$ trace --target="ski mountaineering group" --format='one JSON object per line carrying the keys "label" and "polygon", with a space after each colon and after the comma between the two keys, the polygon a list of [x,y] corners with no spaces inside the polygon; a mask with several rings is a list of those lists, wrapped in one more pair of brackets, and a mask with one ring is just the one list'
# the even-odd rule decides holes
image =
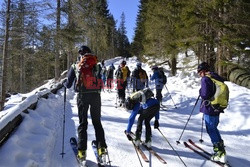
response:
{"label": "ski mountaineering group", "polygon": [[[97,57],[92,53],[90,48],[86,46],[81,46],[78,53],[77,61],[69,68],[67,79],[64,84],[65,88],[70,88],[73,84],[74,89],[77,94],[77,102],[79,122],[78,130],[78,140],[72,137],[71,143],[77,159],[81,166],[85,166],[86,162],[88,114],[88,110],[90,107],[90,113],[95,132],[96,140],[92,144],[97,160],[99,166],[111,165],[110,162],[107,148],[107,144],[105,140],[105,133],[101,121],[101,91],[109,91],[116,87],[117,93],[116,107],[122,107],[132,111],[128,121],[127,129],[125,131],[127,138],[133,142],[135,148],[139,149],[139,145],[143,145],[149,150],[153,151],[151,148],[151,138],[152,134],[151,129],[150,122],[154,117],[154,128],[159,129],[160,108],[162,106],[162,90],[167,81],[167,78],[162,69],[156,65],[152,66],[153,75],[149,77],[144,69],[143,71],[141,62],[137,62],[135,69],[131,72],[129,68],[126,64],[126,60],[122,60],[117,70],[112,63],[107,69],[103,59],[99,64]],[[218,74],[211,72],[208,64],[204,62],[198,66],[198,73],[201,78],[201,86],[198,99],[202,99],[200,110],[204,115],[205,125],[213,146],[214,153],[210,157],[213,162],[217,162],[224,165],[227,162],[226,157],[226,153],[223,140],[217,127],[219,123],[219,116],[227,106],[229,94],[227,86],[223,83],[224,81]],[[139,114],[137,125],[135,135],[131,130],[137,114]],[[149,80],[155,82],[155,97],[149,86]],[[145,141],[141,140],[143,121],[145,125]],[[133,92],[126,99],[126,89],[131,86]]]}

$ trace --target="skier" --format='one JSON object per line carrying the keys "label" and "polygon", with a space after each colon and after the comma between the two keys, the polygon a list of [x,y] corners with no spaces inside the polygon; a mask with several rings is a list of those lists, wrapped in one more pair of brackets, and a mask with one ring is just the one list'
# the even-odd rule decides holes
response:
{"label": "skier", "polygon": [[147,74],[145,70],[143,70],[141,66],[142,66],[141,62],[138,62],[136,65],[136,67],[134,71],[133,70],[131,79],[133,84],[133,92],[141,90],[145,88],[145,86],[148,87],[148,78]]}
{"label": "skier", "polygon": [[106,74],[107,72],[105,64],[105,60],[102,60],[101,63],[101,72],[103,84],[103,87],[105,87],[106,81]]}
{"label": "skier", "polygon": [[[96,140],[98,144],[98,154],[100,157],[104,157],[106,153],[107,146],[105,140],[104,130],[102,126],[100,118],[101,116],[101,103],[100,90],[102,85],[92,86],[96,83],[93,83],[93,77],[94,77],[100,80],[100,76],[99,74],[100,69],[98,69],[97,60],[96,56],[92,55],[90,49],[86,46],[81,46],[78,52],[80,54],[78,58],[78,62],[72,65],[68,73],[68,77],[64,87],[69,88],[74,84],[74,89],[77,93],[77,103],[79,120],[78,133],[78,159],[81,161],[86,161],[87,139],[88,113],[88,109],[90,106],[90,112],[96,136]],[[89,79],[87,75],[93,75]]]}
{"label": "skier", "polygon": [[107,73],[107,87],[108,89],[112,89],[113,77],[114,72],[115,68],[113,64],[113,62],[109,67]]}
{"label": "skier", "polygon": [[127,81],[130,76],[130,72],[131,73],[129,69],[126,65],[126,61],[124,60],[120,63],[120,67],[119,65],[118,69],[115,73],[117,81],[118,97],[120,102],[120,106],[125,106],[125,99],[126,95],[125,92],[127,85]]}
{"label": "skier", "polygon": [[197,69],[198,73],[201,78],[201,87],[199,91],[200,97],[201,95],[202,100],[200,108],[200,112],[204,113],[204,118],[207,131],[210,137],[211,141],[213,145],[214,154],[212,155],[211,160],[218,161],[225,163],[226,161],[226,152],[224,147],[224,143],[222,139],[219,131],[217,127],[219,123],[219,119],[220,113],[223,113],[223,110],[218,110],[214,108],[211,104],[209,100],[214,96],[216,89],[215,85],[212,80],[208,77],[208,75],[217,80],[224,82],[224,80],[216,73],[212,72],[211,73],[209,69],[210,69],[209,65],[205,62],[204,62],[200,64],[199,64]]}
{"label": "skier", "polygon": [[150,79],[151,81],[155,80],[155,81],[156,97],[160,104],[162,103],[162,91],[164,84],[162,80],[164,79],[162,78],[161,77],[160,71],[158,67],[159,66],[153,66],[152,69],[153,70],[153,74]]}
{"label": "skier", "polygon": [[132,111],[128,121],[126,132],[128,136],[130,132],[131,134],[131,129],[137,114],[140,114],[139,119],[138,117],[137,125],[135,143],[136,146],[139,146],[141,139],[142,129],[142,125],[143,121],[144,121],[146,129],[145,138],[146,138],[145,142],[146,146],[150,148],[151,146],[151,138],[152,134],[151,129],[150,122],[153,117],[155,117],[154,126],[156,130],[159,126],[159,110],[160,108],[159,101],[153,97],[154,95],[152,91],[148,88],[144,88],[146,89],[135,92],[128,97],[126,101],[126,108],[130,110],[132,109]]}

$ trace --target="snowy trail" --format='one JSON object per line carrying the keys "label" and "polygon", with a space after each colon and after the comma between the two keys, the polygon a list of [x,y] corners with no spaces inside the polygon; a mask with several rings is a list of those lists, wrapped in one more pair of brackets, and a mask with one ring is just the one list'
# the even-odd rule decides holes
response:
{"label": "snowy trail", "polygon": [[[29,110],[29,114],[24,114],[24,120],[17,129],[0,149],[0,167],[77,167],[77,163],[69,142],[70,137],[77,137],[78,117],[76,99],[76,95],[72,89],[67,89],[67,96],[65,118],[65,144],[64,150],[65,154],[63,160],[60,154],[62,151],[63,118],[64,100],[63,102],[64,92],[62,88],[56,95],[51,94],[48,99],[40,99],[35,110]],[[212,152],[212,146],[204,126],[203,135],[204,143],[198,143],[201,136],[201,124],[202,114],[199,113],[199,101],[196,107],[178,146],[176,143],[193,108],[198,95],[200,79],[191,71],[190,73],[184,72],[180,72],[174,77],[168,77],[167,89],[163,88],[163,104],[169,107],[167,111],[160,111],[160,129],[173,147],[178,153],[187,166],[194,167],[217,167],[214,163],[206,160],[192,152],[183,145],[183,141],[187,141],[190,138],[200,146],[209,152]],[[228,159],[232,166],[249,167],[250,163],[249,159],[250,155],[250,117],[249,113],[250,103],[250,90],[236,85],[230,82],[225,82],[229,86],[230,94],[230,101],[229,106],[220,117],[220,123],[218,127],[225,142]],[[102,107],[102,123],[105,131],[105,135],[112,166],[118,167],[136,167],[140,166],[137,156],[131,142],[128,141],[124,133],[130,113],[120,108],[115,108],[116,95],[116,91],[112,89],[112,93],[104,92],[101,93]],[[168,163],[164,165],[158,159],[153,156],[151,158],[151,167],[162,167],[166,166],[173,167],[180,167],[184,166],[175,153],[157,130],[152,128],[152,148]],[[96,160],[91,147],[91,141],[95,139],[95,134],[89,113],[88,116],[88,144],[87,157],[89,166],[96,166]],[[120,59],[108,60],[117,67]],[[147,64],[143,64],[143,67],[150,75],[151,71]],[[128,61],[132,70],[135,63],[134,59]],[[170,91],[172,97],[177,107],[176,110],[168,91]],[[131,131],[136,131],[136,120]],[[142,162],[144,167],[149,166],[149,163]],[[142,140],[144,140],[144,128],[143,130]],[[149,85],[153,89],[153,82]],[[149,158],[149,153],[145,151],[146,154]],[[151,123],[153,124],[154,118]]]}

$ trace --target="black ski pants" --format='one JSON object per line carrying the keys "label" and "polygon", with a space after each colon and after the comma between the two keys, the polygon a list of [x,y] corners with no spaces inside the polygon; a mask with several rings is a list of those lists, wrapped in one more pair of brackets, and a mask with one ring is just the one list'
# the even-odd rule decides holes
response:
{"label": "black ski pants", "polygon": [[162,91],[163,87],[159,85],[157,85],[156,88],[156,98],[159,102],[160,104],[162,101],[162,96],[163,98],[162,94]]}
{"label": "black ski pants", "polygon": [[107,147],[105,140],[104,131],[101,122],[101,98],[100,93],[96,92],[80,93],[80,91],[77,97],[78,114],[79,118],[78,137],[78,149],[81,150],[86,150],[87,148],[87,140],[88,114],[88,110],[90,106],[90,114],[92,119],[92,123],[94,127],[95,131],[96,140],[98,144],[98,146],[103,147]]}
{"label": "black ski pants", "polygon": [[153,106],[152,106],[146,109],[143,109],[142,112],[141,112],[137,122],[136,137],[140,139],[141,138],[142,128],[143,121],[144,121],[146,130],[145,136],[146,140],[146,142],[150,140],[152,135],[150,123],[151,119],[155,116],[158,111],[159,113],[160,105],[158,104]]}
{"label": "black ski pants", "polygon": [[118,96],[122,103],[126,102],[125,101],[125,97],[126,95],[125,91],[127,86],[127,81],[123,81],[125,82],[120,82],[120,85],[118,87]]}

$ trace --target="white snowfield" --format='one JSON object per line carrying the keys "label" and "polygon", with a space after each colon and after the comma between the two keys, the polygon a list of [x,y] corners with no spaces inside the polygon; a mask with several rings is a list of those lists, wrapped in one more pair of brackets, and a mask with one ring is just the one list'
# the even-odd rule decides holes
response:
{"label": "white snowfield", "polygon": [[[29,110],[29,114],[22,114],[25,119],[0,149],[0,167],[77,167],[78,165],[69,142],[70,137],[77,137],[78,117],[78,112],[76,102],[76,94],[72,88],[67,90],[65,117],[64,158],[60,154],[62,151],[63,129],[64,97],[64,91],[62,88],[56,95],[51,94],[48,99],[40,99],[35,110]],[[183,142],[191,139],[208,152],[212,152],[212,145],[204,127],[202,139],[205,141],[200,144],[202,121],[202,115],[199,111],[200,101],[198,103],[183,135],[180,140],[181,144],[176,144],[181,134],[197,99],[200,86],[200,79],[196,73],[197,64],[193,63],[189,63],[190,68],[183,70],[179,70],[177,75],[173,77],[168,73],[168,81],[166,85],[168,89],[163,88],[163,104],[169,107],[167,111],[160,110],[160,129],[188,167],[216,167],[218,165],[196,154],[184,146]],[[229,87],[230,93],[230,104],[223,114],[220,115],[220,121],[219,128],[226,147],[228,160],[233,167],[249,167],[250,165],[250,109],[250,90],[227,81],[226,83]],[[111,93],[101,91],[102,109],[101,107],[102,115],[101,119],[105,134],[111,165],[115,167],[139,167],[140,164],[132,143],[128,141],[124,133],[130,113],[120,108],[115,108],[116,96],[116,91],[114,88]],[[174,167],[183,167],[183,163],[161,135],[158,130],[153,129],[154,117],[151,122],[152,126],[152,147],[168,164],[162,164],[157,158],[152,155],[149,163],[142,161],[143,166],[161,167],[165,166]],[[90,166],[97,166],[95,157],[91,147],[91,141],[95,139],[95,133],[89,113],[88,124],[88,137],[87,164]],[[28,94],[18,94],[10,98],[8,105],[14,104]],[[117,70],[121,57],[105,61],[108,67],[113,62]],[[137,61],[135,57],[127,60],[127,64],[132,71],[135,67]],[[178,67],[184,67],[181,60],[189,60],[193,62],[194,57],[185,58],[180,55]],[[148,75],[152,74],[149,65],[143,63],[143,67],[148,73]],[[136,120],[131,130],[136,131]],[[149,83],[154,92],[154,83]],[[142,140],[144,140],[145,126],[143,130]],[[149,151],[144,151],[149,158]],[[174,102],[177,107],[175,109]]]}

